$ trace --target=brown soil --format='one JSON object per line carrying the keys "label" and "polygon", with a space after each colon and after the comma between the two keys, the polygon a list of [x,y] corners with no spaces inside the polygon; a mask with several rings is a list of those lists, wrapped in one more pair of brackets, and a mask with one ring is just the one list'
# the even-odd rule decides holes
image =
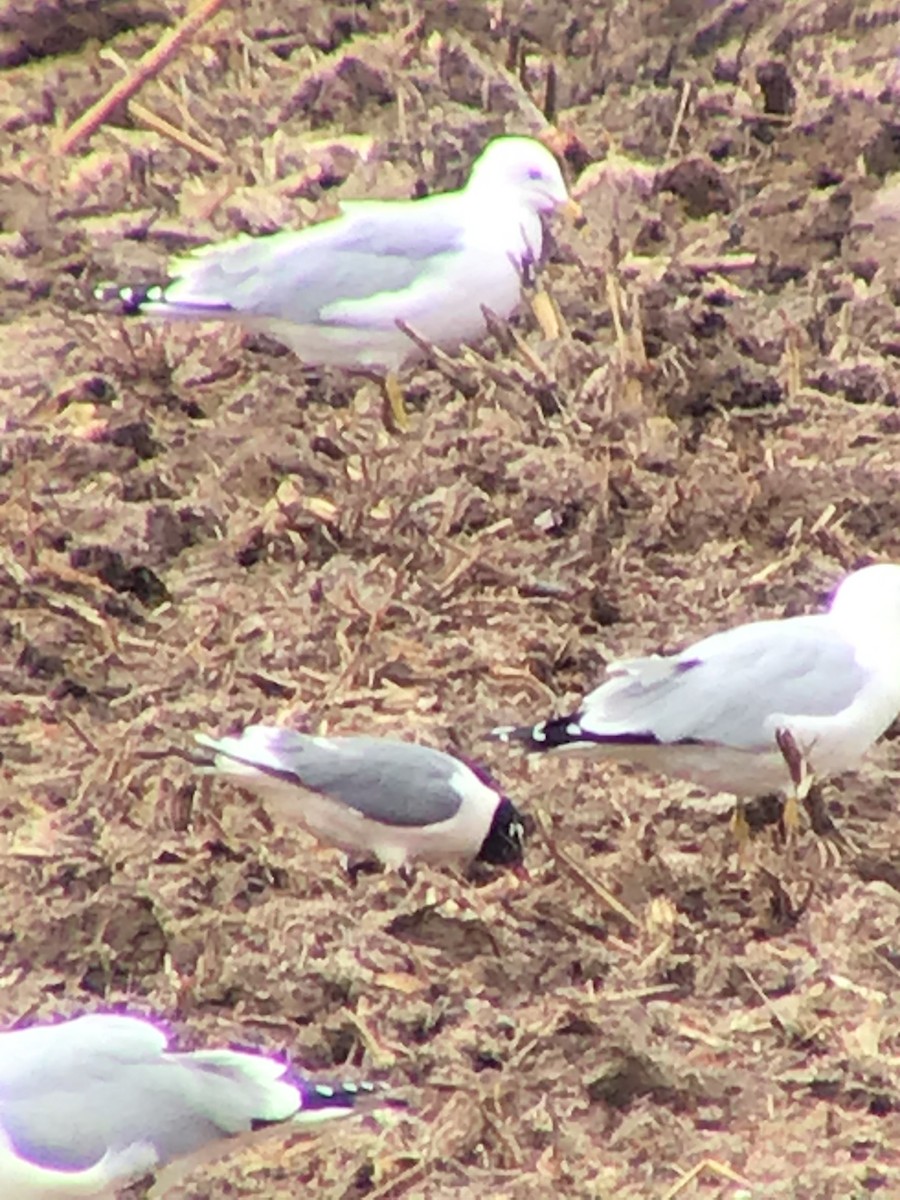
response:
{"label": "brown soil", "polygon": [[[32,1021],[109,1005],[165,1015],[185,1045],[219,1039],[283,1049],[314,1070],[349,1066],[393,1081],[413,1103],[408,1115],[349,1124],[315,1145],[272,1139],[184,1185],[183,1197],[680,1197],[835,1198],[900,1195],[897,739],[828,793],[834,815],[862,849],[836,863],[808,830],[788,853],[763,832],[739,862],[723,812],[686,787],[592,762],[526,762],[482,737],[493,724],[564,710],[616,655],[670,647],[738,620],[816,609],[843,571],[876,558],[900,560],[900,375],[899,6],[891,0],[435,3],[332,4],[254,0],[218,15],[136,99],[207,149],[188,149],[124,110],[68,155],[53,152],[61,130],[122,77],[111,51],[134,63],[184,10],[173,1],[18,2],[0,8],[0,215],[2,440],[0,444],[0,744],[2,1019]],[[414,430],[401,440],[384,432],[375,384],[306,371],[294,358],[230,329],[126,321],[89,299],[97,281],[158,276],[169,254],[211,239],[302,224],[332,212],[336,198],[454,187],[491,134],[539,131],[551,65],[555,72],[557,140],[591,223],[582,231],[560,226],[545,277],[566,324],[554,343],[523,317],[519,327],[533,360],[489,343],[458,387],[434,369],[408,379]],[[159,753],[257,718],[417,738],[482,759],[547,833],[530,838],[530,883],[489,875],[467,884],[424,870],[412,888],[377,874],[349,884],[334,854],[267,820],[241,793]]]}

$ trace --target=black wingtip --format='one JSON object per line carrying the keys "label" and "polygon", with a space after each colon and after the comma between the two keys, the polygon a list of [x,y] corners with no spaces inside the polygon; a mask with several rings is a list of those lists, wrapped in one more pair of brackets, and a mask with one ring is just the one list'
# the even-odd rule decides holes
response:
{"label": "black wingtip", "polygon": [[[394,1094],[389,1083],[381,1081],[313,1081],[289,1071],[283,1080],[296,1087],[299,1094],[299,1106],[291,1120],[298,1125],[313,1124],[322,1116],[330,1119],[346,1117],[380,1108],[403,1110],[411,1107],[409,1101]],[[282,1121],[259,1118],[253,1121],[252,1128],[256,1130],[284,1123]]]}
{"label": "black wingtip", "polygon": [[139,313],[146,302],[156,303],[164,301],[165,285],[159,283],[149,284],[122,285],[104,282],[94,288],[94,299],[102,303],[117,302],[123,315],[135,315]]}
{"label": "black wingtip", "polygon": [[651,732],[639,730],[619,733],[599,734],[584,729],[576,713],[570,715],[541,722],[531,726],[501,726],[493,729],[490,736],[505,743],[516,742],[522,745],[525,750],[531,753],[538,753],[595,746],[654,745],[660,742]]}
{"label": "black wingtip", "polygon": [[342,1108],[350,1112],[366,1100],[382,1102],[387,1099],[386,1093],[387,1085],[379,1082],[364,1081],[320,1082],[307,1081],[302,1088],[302,1111],[309,1112],[323,1109]]}
{"label": "black wingtip", "polygon": [[574,715],[543,721],[531,726],[497,726],[491,732],[490,737],[508,744],[514,742],[521,744],[526,751],[533,752],[544,752],[586,741],[593,740],[582,732],[581,727]]}

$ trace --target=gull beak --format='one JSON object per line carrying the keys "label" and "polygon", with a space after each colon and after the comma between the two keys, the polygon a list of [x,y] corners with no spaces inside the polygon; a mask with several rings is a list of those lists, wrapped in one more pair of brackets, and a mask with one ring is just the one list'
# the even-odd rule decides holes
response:
{"label": "gull beak", "polygon": [[577,228],[581,228],[587,223],[587,219],[584,215],[582,207],[574,198],[568,197],[566,201],[559,207],[559,212]]}

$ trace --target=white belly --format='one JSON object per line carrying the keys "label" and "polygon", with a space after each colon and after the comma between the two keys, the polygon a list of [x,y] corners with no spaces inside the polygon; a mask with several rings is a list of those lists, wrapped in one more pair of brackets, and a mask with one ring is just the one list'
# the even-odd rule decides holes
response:
{"label": "white belly", "polygon": [[354,324],[323,324],[303,325],[272,318],[244,319],[245,324],[268,334],[288,346],[307,364],[340,367],[384,373],[399,370],[422,357],[421,349],[396,325],[399,318],[428,341],[447,351],[455,351],[462,344],[476,344],[487,335],[487,327],[482,306],[504,319],[512,315],[519,305],[521,290],[520,276],[512,263],[502,260],[481,287],[475,290],[463,271],[454,269],[441,278],[440,283],[408,294],[397,294],[397,304],[386,311],[386,296],[380,296],[377,304],[360,305]]}
{"label": "white belly", "polygon": [[479,229],[477,240],[454,252],[433,257],[415,284],[396,292],[376,293],[363,299],[333,304],[315,324],[297,324],[277,318],[254,318],[251,325],[282,341],[306,363],[380,372],[396,372],[423,356],[419,348],[397,325],[398,319],[441,349],[452,352],[464,344],[476,344],[488,334],[483,308],[504,320],[514,314],[521,300],[523,259],[538,260],[542,249],[542,227],[535,213],[503,214],[503,224]]}

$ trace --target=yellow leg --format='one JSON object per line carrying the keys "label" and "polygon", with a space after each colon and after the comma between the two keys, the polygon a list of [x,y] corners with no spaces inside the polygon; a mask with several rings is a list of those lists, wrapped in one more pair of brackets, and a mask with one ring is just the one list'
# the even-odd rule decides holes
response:
{"label": "yellow leg", "polygon": [[800,826],[800,804],[805,802],[813,783],[813,777],[806,759],[789,729],[778,729],[776,733],[776,742],[788,768],[792,785],[787,794],[782,815],[782,820],[786,835],[790,836],[798,831]]}
{"label": "yellow leg", "polygon": [[786,835],[790,836],[797,833],[800,827],[800,819],[799,796],[796,789],[792,789],[786,796],[782,813],[782,820]]}
{"label": "yellow leg", "polygon": [[405,407],[404,396],[397,377],[395,373],[389,371],[384,380],[384,388],[388,404],[385,411],[385,423],[387,428],[394,432],[407,432],[410,427],[408,415]]}
{"label": "yellow leg", "polygon": [[743,851],[749,843],[751,835],[751,828],[747,817],[743,800],[738,799],[731,820],[731,827],[732,833],[738,845],[739,852]]}

